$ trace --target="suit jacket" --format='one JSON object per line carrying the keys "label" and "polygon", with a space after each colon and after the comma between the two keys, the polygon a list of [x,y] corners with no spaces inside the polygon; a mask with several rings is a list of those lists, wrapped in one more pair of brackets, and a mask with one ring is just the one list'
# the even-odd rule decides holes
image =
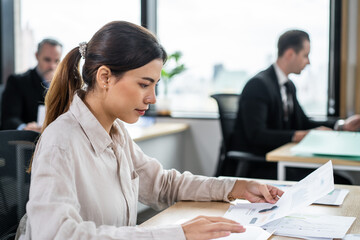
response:
{"label": "suit jacket", "polygon": [[318,122],[310,120],[305,114],[298,101],[296,95],[296,88],[292,81],[290,81],[290,91],[293,97],[294,109],[291,119],[291,124],[290,129],[286,128],[283,120],[284,116],[283,103],[281,97],[280,88],[274,68],[272,64],[269,68],[259,73],[247,82],[243,90],[239,100],[239,104],[237,118],[231,140],[230,150],[237,150],[246,151],[262,155],[274,149],[291,141],[295,130],[306,130],[321,126],[333,127],[335,122]]}
{"label": "suit jacket", "polygon": [[2,120],[2,129],[16,129],[20,124],[24,123],[28,123],[33,121],[37,121],[37,117],[38,107],[40,104],[44,104],[44,97],[47,89],[43,86],[41,77],[37,74],[36,67],[22,74],[18,75],[12,75],[8,78],[2,97],[2,112],[1,116]]}

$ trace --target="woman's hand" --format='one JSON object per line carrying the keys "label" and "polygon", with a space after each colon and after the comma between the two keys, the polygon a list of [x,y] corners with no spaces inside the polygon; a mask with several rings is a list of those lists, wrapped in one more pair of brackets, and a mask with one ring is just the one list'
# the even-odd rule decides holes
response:
{"label": "woman's hand", "polygon": [[234,198],[245,199],[251,202],[255,202],[259,203],[266,202],[271,203],[273,204],[277,202],[279,198],[283,195],[283,191],[273,186],[265,184],[261,184],[261,183],[255,181],[237,180],[231,192],[231,193]]}
{"label": "woman's hand", "polygon": [[181,225],[185,234],[187,240],[201,240],[214,239],[222,237],[226,237],[232,233],[238,233],[245,232],[245,228],[237,222],[221,217],[199,216],[195,218],[182,224]]}

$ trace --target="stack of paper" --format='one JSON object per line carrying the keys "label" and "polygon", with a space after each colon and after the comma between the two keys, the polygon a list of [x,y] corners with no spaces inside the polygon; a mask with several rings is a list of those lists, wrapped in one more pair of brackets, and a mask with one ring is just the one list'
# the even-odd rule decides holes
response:
{"label": "stack of paper", "polygon": [[299,211],[303,208],[311,204],[334,190],[333,171],[331,160],[302,180],[286,190],[283,195],[276,204],[262,203],[253,203],[237,204],[230,207],[224,217],[231,219],[246,225],[252,225],[259,226],[270,232],[275,232],[274,234],[312,239],[321,238],[342,238],[346,233],[355,219],[352,217],[330,216],[306,216],[297,214],[290,215]]}
{"label": "stack of paper", "polygon": [[327,238],[331,239],[336,238],[343,238],[355,219],[354,217],[330,216],[319,216],[309,215],[295,214],[291,214],[291,215],[274,221],[262,226],[264,230],[271,232],[275,232],[276,235],[287,236],[292,237],[315,238]]}
{"label": "stack of paper", "polygon": [[[348,189],[341,189],[337,188],[335,189],[326,195],[319,199],[314,202],[312,204],[325,205],[340,206],[343,202],[349,191]],[[281,184],[270,184],[272,185],[284,191],[284,192],[292,186],[293,185]]]}
{"label": "stack of paper", "polygon": [[299,143],[291,149],[292,152],[300,154],[312,154],[325,155],[340,156],[345,157],[350,160],[360,160],[360,132],[351,132],[329,131],[311,130],[300,143]]}

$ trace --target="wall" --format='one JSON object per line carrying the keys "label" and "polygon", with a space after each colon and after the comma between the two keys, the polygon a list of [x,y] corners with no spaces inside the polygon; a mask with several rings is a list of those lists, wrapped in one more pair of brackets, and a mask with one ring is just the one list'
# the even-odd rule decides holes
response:
{"label": "wall", "polygon": [[190,128],[185,133],[184,153],[182,162],[183,170],[188,170],[195,174],[210,176],[214,175],[216,166],[218,159],[221,140],[221,135],[220,124],[218,119],[188,119],[172,118],[160,117],[155,120],[158,122],[178,122],[185,123],[189,124]]}

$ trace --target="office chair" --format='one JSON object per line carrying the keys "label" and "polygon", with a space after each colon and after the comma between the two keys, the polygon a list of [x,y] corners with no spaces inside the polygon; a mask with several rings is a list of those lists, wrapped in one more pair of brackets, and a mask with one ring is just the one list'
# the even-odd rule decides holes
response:
{"label": "office chair", "polygon": [[229,151],[230,140],[230,136],[233,130],[235,123],[237,115],[237,110],[240,98],[240,94],[214,94],[210,96],[215,99],[218,105],[219,116],[222,135],[222,142],[220,148],[220,153],[215,175],[216,176],[228,176],[247,177],[247,168],[248,162],[265,162],[264,156],[260,156],[250,153],[242,151]]}
{"label": "office chair", "polygon": [[39,132],[30,131],[8,130],[0,131],[0,239],[13,239],[15,235],[19,221],[25,213],[25,207],[28,200],[28,196],[30,183],[30,175],[26,171],[33,153],[35,147],[35,143],[39,136]]}

